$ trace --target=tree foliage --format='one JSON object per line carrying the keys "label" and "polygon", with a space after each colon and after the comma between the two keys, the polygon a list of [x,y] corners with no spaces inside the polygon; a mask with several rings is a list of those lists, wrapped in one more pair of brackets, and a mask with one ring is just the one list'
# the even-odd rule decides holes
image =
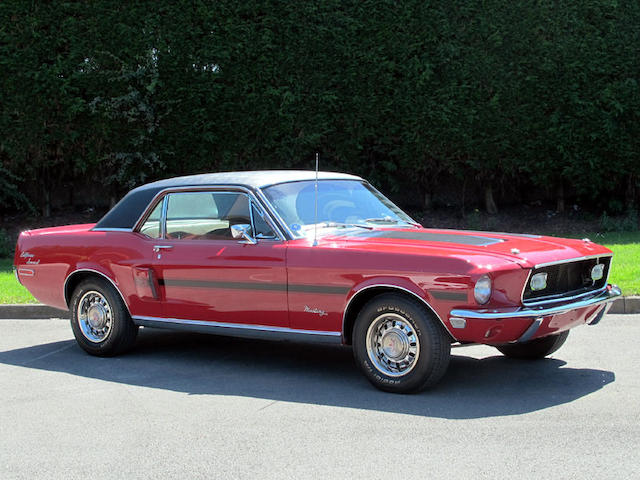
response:
{"label": "tree foliage", "polygon": [[443,0],[395,2],[391,0],[261,1],[127,2],[97,1],[33,2],[11,0],[0,3],[0,199],[5,209],[16,208],[24,199],[48,214],[51,192],[64,186],[71,203],[83,203],[87,192],[112,201],[134,185],[166,176],[217,170],[275,168],[310,168],[315,151],[320,151],[324,168],[358,173],[416,203],[437,201],[443,185],[451,185],[458,197],[485,204],[557,197],[559,209],[567,196],[602,210],[631,204],[638,199],[640,136],[640,3],[613,0],[448,2]]}

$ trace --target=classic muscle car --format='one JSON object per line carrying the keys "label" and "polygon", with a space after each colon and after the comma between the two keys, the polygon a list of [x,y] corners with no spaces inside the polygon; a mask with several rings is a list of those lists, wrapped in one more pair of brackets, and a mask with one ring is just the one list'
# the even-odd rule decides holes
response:
{"label": "classic muscle car", "polygon": [[423,228],[362,178],[341,173],[297,171],[258,171],[217,173],[166,179],[133,189],[97,223],[25,231],[19,236],[14,261],[18,279],[40,302],[71,311],[71,326],[78,345],[91,355],[112,356],[133,347],[139,326],[169,328],[228,335],[330,342],[352,345],[356,362],[373,385],[387,391],[410,392],[434,385],[447,370],[452,344],[484,344],[494,346],[507,357],[541,358],[554,352],[564,343],[572,327],[600,322],[609,301],[621,294],[618,288],[607,283],[613,253],[589,241],[536,236]]}

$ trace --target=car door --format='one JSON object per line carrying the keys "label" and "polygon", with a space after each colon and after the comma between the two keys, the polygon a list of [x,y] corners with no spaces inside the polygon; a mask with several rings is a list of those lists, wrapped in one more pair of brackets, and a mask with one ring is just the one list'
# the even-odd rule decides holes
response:
{"label": "car door", "polygon": [[[288,327],[286,263],[286,245],[263,218],[264,214],[247,191],[231,190],[182,191],[168,193],[163,203],[164,211],[162,222],[163,233],[154,248],[155,257],[153,266],[163,304],[164,317],[172,319]],[[257,238],[255,243],[233,238],[231,231],[232,225],[251,225],[250,233]]]}

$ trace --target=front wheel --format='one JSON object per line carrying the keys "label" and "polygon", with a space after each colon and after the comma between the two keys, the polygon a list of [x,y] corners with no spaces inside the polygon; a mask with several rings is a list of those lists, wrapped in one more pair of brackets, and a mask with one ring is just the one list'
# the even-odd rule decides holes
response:
{"label": "front wheel", "polygon": [[569,334],[569,329],[561,333],[544,337],[526,342],[517,344],[497,346],[496,348],[504,355],[511,358],[528,359],[538,359],[543,358],[557,351],[565,342]]}
{"label": "front wheel", "polygon": [[397,294],[383,294],[369,301],[359,313],[353,331],[353,350],[356,361],[369,381],[379,389],[391,392],[402,393],[416,392],[436,384],[446,372],[450,357],[450,339],[436,318],[419,303]]}
{"label": "front wheel", "polygon": [[77,342],[87,353],[98,356],[112,356],[124,352],[132,346],[137,335],[138,328],[132,321],[122,299],[114,287],[104,280],[100,279],[90,279],[81,283],[74,292],[71,301],[71,327]]}

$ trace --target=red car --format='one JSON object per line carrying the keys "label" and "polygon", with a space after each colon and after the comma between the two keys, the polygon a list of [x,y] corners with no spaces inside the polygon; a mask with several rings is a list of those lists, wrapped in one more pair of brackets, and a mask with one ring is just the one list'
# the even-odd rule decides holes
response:
{"label": "red car", "polygon": [[133,346],[139,326],[179,329],[227,335],[342,343],[352,346],[357,363],[374,386],[393,392],[416,391],[435,384],[447,370],[452,343],[493,345],[507,357],[541,358],[559,349],[572,327],[600,322],[608,302],[621,294],[619,288],[607,284],[612,252],[587,240],[574,240],[528,235],[424,229],[363,179],[347,174],[299,171],[259,171],[218,173],[174,178],[144,185],[131,191],[97,223],[24,231],[19,238],[14,259],[18,279],[40,302],[71,311],[71,326],[78,344],[91,355],[111,356]]}

